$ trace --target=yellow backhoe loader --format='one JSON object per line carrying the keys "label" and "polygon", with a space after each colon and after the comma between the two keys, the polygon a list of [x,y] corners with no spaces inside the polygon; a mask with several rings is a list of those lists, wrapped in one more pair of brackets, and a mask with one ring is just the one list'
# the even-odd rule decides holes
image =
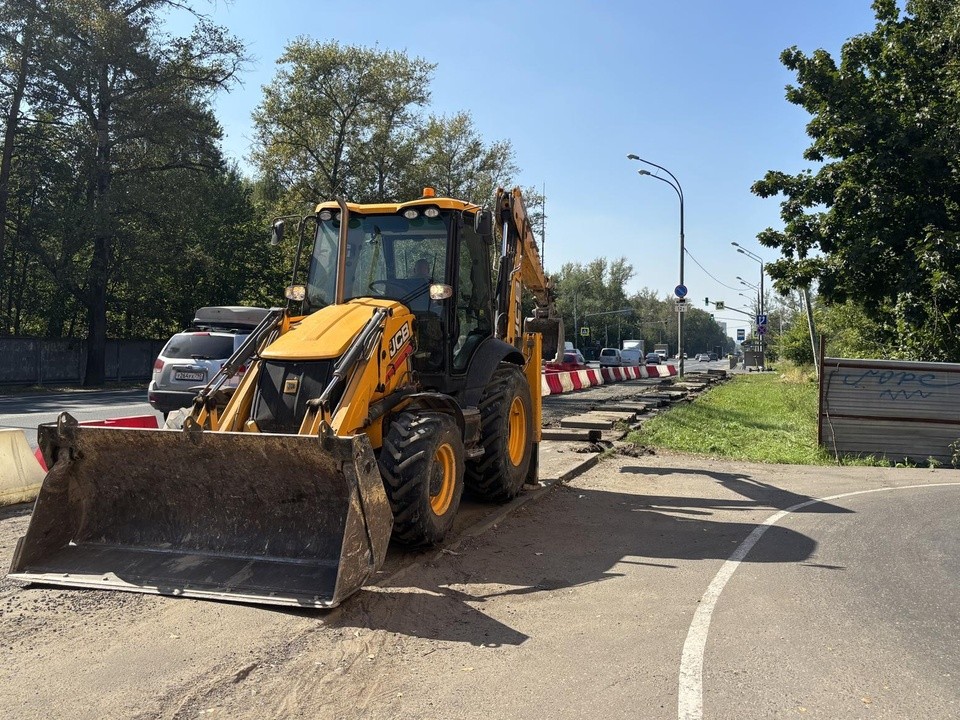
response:
{"label": "yellow backhoe loader", "polygon": [[[158,430],[79,426],[68,414],[39,429],[39,440],[48,468],[28,529],[17,545],[9,577],[40,583],[310,607],[333,607],[359,588],[381,567],[390,538],[412,545],[439,543],[450,530],[465,485],[489,501],[508,501],[536,474],[541,412],[540,357],[562,352],[563,331],[519,191],[498,191],[494,211],[464,201],[437,197],[429,187],[420,199],[400,204],[323,203],[298,223],[299,237],[286,307],[273,309],[173,426]],[[525,287],[537,302],[532,318],[523,319],[521,297]],[[247,369],[235,390],[226,383],[242,366]],[[284,220],[274,223],[275,239],[283,236]]]}

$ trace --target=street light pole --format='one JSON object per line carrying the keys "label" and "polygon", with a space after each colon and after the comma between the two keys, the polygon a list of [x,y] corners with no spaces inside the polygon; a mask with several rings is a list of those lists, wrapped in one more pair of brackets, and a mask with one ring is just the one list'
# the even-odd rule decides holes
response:
{"label": "street light pole", "polygon": [[[578,284],[573,291],[573,303],[574,325],[574,348],[579,350],[580,335],[579,337],[578,321],[577,300],[579,292],[581,291],[581,287]],[[589,286],[589,283],[585,283]]]}
{"label": "street light pole", "polygon": [[[759,303],[758,302],[760,316],[764,314],[764,286],[765,264],[762,258],[741,246],[736,242],[730,243],[737,248],[737,252],[743,254],[759,263],[760,267]],[[764,335],[759,333],[760,337],[760,351],[762,355],[764,351],[765,341]]]}
{"label": "street light pole", "polygon": [[575,349],[579,349],[579,336],[578,331],[577,308],[577,291],[578,290],[574,289],[573,296],[573,300],[574,308],[573,306],[574,320],[574,339],[573,343]]}
{"label": "street light pole", "polygon": [[[668,174],[673,182],[657,175],[653,174],[646,170],[639,170],[638,174],[649,176],[662,181],[671,186],[677,194],[679,199],[680,220],[680,230],[679,285],[684,286],[684,270],[685,248],[684,225],[684,197],[681,184],[674,174],[664,167],[631,153],[627,157],[631,160],[635,160],[659,169]],[[684,312],[678,312],[678,358],[679,364],[678,373],[681,378],[684,374],[684,351],[683,338]]]}

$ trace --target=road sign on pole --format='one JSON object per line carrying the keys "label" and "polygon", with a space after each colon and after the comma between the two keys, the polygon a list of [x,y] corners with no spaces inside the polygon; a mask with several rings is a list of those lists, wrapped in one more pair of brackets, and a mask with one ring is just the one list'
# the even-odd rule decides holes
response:
{"label": "road sign on pole", "polygon": [[581,327],[580,330],[580,335],[583,337],[589,337],[590,335],[590,328],[588,327]]}
{"label": "road sign on pole", "polygon": [[679,298],[683,298],[687,295],[688,291],[687,287],[681,284],[675,287],[675,295]]}
{"label": "road sign on pole", "polygon": [[756,317],[756,322],[758,326],[767,326],[767,314],[758,314]]}
{"label": "road sign on pole", "polygon": [[757,333],[762,336],[762,335],[766,334],[767,328],[768,327],[764,324],[765,325],[758,325],[757,329]]}
{"label": "road sign on pole", "polygon": [[678,298],[675,303],[676,307],[676,311],[679,313],[686,312],[688,304],[682,298]]}
{"label": "road sign on pole", "polygon": [[745,329],[741,328],[737,329],[737,341],[742,343],[744,341],[745,337]]}

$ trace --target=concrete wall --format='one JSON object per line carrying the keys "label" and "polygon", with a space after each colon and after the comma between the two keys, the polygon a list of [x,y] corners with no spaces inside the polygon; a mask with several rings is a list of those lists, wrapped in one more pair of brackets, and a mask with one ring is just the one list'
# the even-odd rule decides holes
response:
{"label": "concrete wall", "polygon": [[910,459],[923,464],[929,457],[949,465],[953,454],[950,444],[960,439],[960,364],[823,358],[820,386],[818,438],[820,444],[835,454],[872,455],[894,460]]}
{"label": "concrete wall", "polygon": [[[86,341],[74,339],[6,338],[0,338],[0,385],[78,384],[82,382],[86,359]],[[106,377],[108,381],[148,382],[150,378],[153,363],[166,341],[157,340],[108,340],[106,347]]]}

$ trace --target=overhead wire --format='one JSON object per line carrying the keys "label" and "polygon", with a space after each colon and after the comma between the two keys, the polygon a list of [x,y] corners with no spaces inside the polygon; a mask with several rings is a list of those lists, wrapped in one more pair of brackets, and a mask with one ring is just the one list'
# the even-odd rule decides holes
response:
{"label": "overhead wire", "polygon": [[739,288],[727,285],[718,279],[707,270],[692,254],[686,246],[684,249],[685,254],[710,278],[723,287],[738,292]]}

